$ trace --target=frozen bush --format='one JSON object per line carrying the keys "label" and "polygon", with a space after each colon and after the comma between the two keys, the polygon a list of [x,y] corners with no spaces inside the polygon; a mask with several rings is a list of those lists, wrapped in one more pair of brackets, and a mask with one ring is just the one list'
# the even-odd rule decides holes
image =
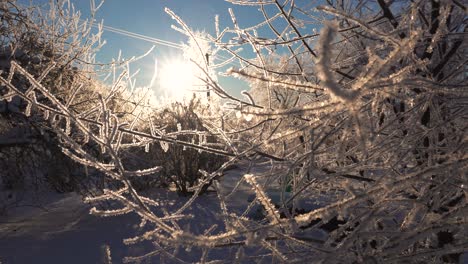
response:
{"label": "frozen bush", "polygon": [[[43,114],[50,106],[59,116],[60,122],[52,122],[50,127],[59,137],[63,152],[75,161],[103,173],[110,182],[99,196],[86,198],[89,203],[111,200],[120,206],[106,210],[92,209],[91,213],[102,216],[136,213],[146,232],[124,241],[130,245],[151,240],[154,250],[144,255],[125,258],[125,262],[138,262],[156,256],[176,261],[187,261],[183,248],[202,263],[231,260],[239,262],[313,262],[317,263],[406,262],[454,262],[466,249],[467,237],[466,118],[466,7],[457,1],[326,1],[324,7],[305,1],[245,1],[229,0],[232,4],[255,6],[266,19],[261,23],[241,29],[233,9],[229,10],[234,27],[221,30],[217,18],[216,35],[207,38],[230,58],[210,64],[206,62],[199,65],[206,73],[206,84],[212,92],[227,101],[223,117],[239,118],[216,127],[194,113],[195,106],[178,104],[160,113],[157,122],[135,113],[123,121],[111,106],[115,91],[101,97],[93,113],[70,111],[70,106],[60,100],[17,63],[11,62],[13,75],[34,84],[32,98],[17,89],[11,79],[0,78],[3,89],[20,97],[31,107]],[[163,208],[159,199],[141,195],[134,186],[131,179],[160,173],[165,170],[179,173],[173,180],[182,192],[192,192],[190,198],[173,204],[176,208]],[[229,95],[208,72],[234,60],[242,67],[229,69],[225,74],[250,80],[257,91],[240,99]],[[203,227],[204,221],[189,211],[198,197],[211,183],[217,194],[219,227]],[[123,153],[134,148],[153,150],[157,158],[146,168],[132,167]],[[227,166],[243,160],[247,170],[229,190],[221,190],[222,172]],[[192,173],[206,165],[184,155],[191,152],[201,160],[204,152],[226,156],[226,162],[212,171],[199,170],[203,178]],[[189,26],[168,8],[167,13],[178,23],[177,29],[198,41]],[[229,198],[245,195],[247,191],[256,195],[249,205],[240,209]],[[264,208],[264,219],[251,219],[247,217],[256,204]],[[282,99],[286,90],[293,90],[293,96],[306,99],[296,104]],[[304,201],[318,205],[308,210],[297,208]],[[218,137],[212,142],[206,137],[205,128]],[[242,46],[253,50],[253,59],[241,51]],[[307,26],[318,22],[320,33]],[[265,29],[270,31],[269,38],[261,37]],[[87,148],[89,144],[99,149],[98,153]],[[265,58],[288,57],[271,62]],[[45,103],[35,101],[41,95]]]}
{"label": "frozen bush", "polygon": [[[177,144],[159,143],[149,145],[149,153],[143,157],[148,156],[148,158],[158,164],[165,164],[160,172],[163,182],[174,184],[178,192],[184,195],[188,195],[194,191],[193,188],[199,184],[199,180],[204,177],[200,170],[211,173],[217,170],[227,160],[224,156],[213,154],[207,152],[189,148]],[[199,98],[193,97],[187,102],[175,102],[164,108],[155,111],[151,117],[153,123],[161,127],[157,130],[163,130],[168,137],[172,137],[185,142],[203,146],[217,145],[218,141],[214,135],[206,129],[200,115],[204,115],[208,110],[207,105],[202,103]],[[210,186],[210,184],[206,184],[204,190]]]}
{"label": "frozen bush", "polygon": [[[20,191],[41,190],[48,186],[59,192],[80,191],[84,180],[82,166],[72,161],[61,152],[59,140],[50,125],[57,121],[56,115],[42,96],[36,97],[31,86],[26,77],[14,75],[13,62],[23,67],[52,93],[72,111],[81,111],[88,110],[97,104],[97,95],[103,93],[103,87],[89,70],[89,64],[92,63],[93,54],[101,45],[98,35],[94,35],[89,31],[91,27],[83,27],[75,23],[79,17],[68,2],[51,2],[46,13],[38,7],[23,7],[13,0],[0,3],[0,15],[2,19],[0,29],[0,76],[16,87],[18,92],[29,97],[23,98],[2,85],[0,89],[0,152],[3,157],[0,166],[3,188]],[[27,101],[32,100],[50,107],[47,111],[39,111]]]}

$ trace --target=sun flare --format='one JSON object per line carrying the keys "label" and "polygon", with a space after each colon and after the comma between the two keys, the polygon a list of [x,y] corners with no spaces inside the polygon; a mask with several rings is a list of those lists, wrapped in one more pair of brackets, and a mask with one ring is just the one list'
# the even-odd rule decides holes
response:
{"label": "sun flare", "polygon": [[177,99],[182,99],[188,95],[194,88],[195,83],[197,79],[194,72],[193,67],[190,63],[185,62],[177,60],[168,63],[163,66],[160,72],[160,85],[163,90],[171,97]]}

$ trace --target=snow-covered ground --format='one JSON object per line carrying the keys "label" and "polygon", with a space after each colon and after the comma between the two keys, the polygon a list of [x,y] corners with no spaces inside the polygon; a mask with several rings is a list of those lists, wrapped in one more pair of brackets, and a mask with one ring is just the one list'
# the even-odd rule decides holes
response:
{"label": "snow-covered ground", "polygon": [[[58,194],[50,193],[39,202],[25,201],[26,204],[32,204],[36,206],[22,206],[10,209],[6,216],[0,216],[0,264],[30,263],[103,263],[103,247],[106,245],[110,246],[113,263],[121,263],[124,256],[136,256],[149,252],[152,248],[151,244],[140,244],[130,247],[123,244],[123,239],[132,237],[143,231],[138,228],[139,218],[133,214],[105,218],[94,216],[89,214],[90,205],[83,203],[80,195],[74,193],[66,194]],[[190,227],[192,232],[200,233],[222,220],[215,217],[219,210],[216,193],[209,193],[198,198],[189,212],[199,218],[204,219],[203,223]],[[246,197],[252,194],[249,187],[244,183],[228,203],[235,210],[244,210],[248,204]],[[176,207],[188,198],[179,197],[174,193],[166,190],[158,189],[152,194],[162,200],[168,201],[167,208]],[[243,173],[240,169],[227,173],[222,181],[222,187],[225,192],[232,189]],[[197,254],[196,252],[180,252],[184,255]],[[25,197],[27,201],[33,197]]]}
{"label": "snow-covered ground", "polygon": [[122,258],[127,249],[121,242],[123,238],[131,235],[134,230],[132,224],[137,220],[135,216],[131,215],[109,218],[99,218],[88,214],[89,206],[83,203],[80,196],[75,194],[66,194],[62,195],[54,195],[55,201],[43,205],[43,209],[33,208],[28,212],[24,210],[9,213],[9,217],[0,218],[0,260],[1,264],[32,263],[102,263],[100,260],[102,256],[101,247],[107,243],[112,249],[116,259]]}
{"label": "snow-covered ground", "polygon": [[[89,214],[90,205],[83,203],[80,195],[72,193],[68,194],[51,194],[43,198],[40,207],[23,206],[15,208],[9,211],[7,216],[0,216],[0,264],[42,263],[103,263],[104,255],[103,246],[110,246],[113,263],[121,263],[124,257],[141,255],[151,251],[152,247],[150,243],[127,246],[123,244],[122,240],[143,232],[138,226],[140,220],[133,214],[104,218],[94,216]],[[245,181],[238,183],[244,172],[241,168],[227,172],[221,181],[222,192],[226,194],[236,188],[235,195],[228,196],[226,203],[229,209],[238,214],[244,212],[253,198],[253,192]],[[202,219],[189,227],[191,232],[200,234],[213,225],[221,222],[217,215],[220,211],[215,193],[209,193],[198,198],[188,213],[193,214],[196,219]],[[173,192],[156,188],[152,193],[158,200],[167,202],[166,206],[168,210],[174,209],[188,199],[179,197]],[[198,261],[200,252],[194,250],[187,252],[183,248],[179,254],[185,260]],[[212,253],[220,258],[234,252],[224,252],[219,250]],[[327,234],[309,233],[304,235],[313,236],[317,239],[323,239]],[[248,217],[255,217],[260,207],[255,205]],[[468,263],[468,254],[464,254],[459,263]],[[314,203],[300,205],[313,208],[318,206]],[[157,263],[160,259],[153,259],[142,263]],[[261,168],[253,171],[253,173],[260,173],[265,170]]]}

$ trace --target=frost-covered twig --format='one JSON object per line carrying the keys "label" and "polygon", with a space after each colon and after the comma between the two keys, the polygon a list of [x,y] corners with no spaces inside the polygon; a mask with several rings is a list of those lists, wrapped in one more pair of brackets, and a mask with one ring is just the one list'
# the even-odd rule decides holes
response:
{"label": "frost-covered twig", "polygon": [[346,90],[337,83],[334,76],[331,71],[332,65],[331,66],[332,54],[332,42],[334,38],[337,31],[338,24],[335,22],[327,22],[322,30],[318,47],[319,54],[319,59],[316,66],[318,76],[322,81],[324,86],[330,91],[332,95],[338,98],[344,102],[350,105],[354,102],[359,95],[358,91],[352,90]]}

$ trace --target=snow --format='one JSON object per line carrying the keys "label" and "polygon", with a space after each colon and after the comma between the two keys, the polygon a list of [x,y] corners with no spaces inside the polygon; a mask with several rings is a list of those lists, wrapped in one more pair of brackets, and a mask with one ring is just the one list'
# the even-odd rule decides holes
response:
{"label": "snow", "polygon": [[[132,237],[145,231],[138,227],[139,219],[135,214],[129,214],[112,217],[98,217],[88,214],[92,205],[84,204],[81,196],[75,193],[63,194],[50,193],[41,197],[41,201],[33,206],[22,206],[9,210],[7,215],[0,216],[0,263],[5,264],[28,263],[103,263],[105,245],[110,246],[113,263],[121,263],[124,257],[141,255],[151,251],[154,247],[149,243],[140,243],[129,246],[123,244],[123,239]],[[246,171],[245,167],[227,171],[219,183],[222,194],[227,194],[236,188],[235,195],[226,197],[226,205],[231,212],[243,213],[254,197],[255,193],[246,181],[241,179]],[[198,220],[183,228],[188,229],[195,234],[200,234],[216,224],[222,224],[218,216],[220,210],[215,193],[209,193],[199,197],[187,213],[192,214]],[[178,197],[176,193],[167,190],[157,189],[151,192],[169,211],[177,208],[189,198]],[[309,230],[296,236],[319,241],[325,241],[327,233],[319,230]],[[199,260],[200,254],[199,250],[193,249],[188,252],[181,248],[177,255],[185,260]],[[228,249],[214,250],[210,255],[219,257],[232,256],[236,253]],[[261,206],[256,204],[246,216],[252,219],[258,216]],[[268,166],[255,168],[249,172],[255,175],[260,175],[266,171]],[[311,210],[319,206],[315,203],[302,203],[301,206]],[[271,189],[267,191],[272,201],[278,200],[277,194]],[[468,254],[464,254],[460,259],[460,263],[468,263]],[[26,203],[34,204],[32,200],[39,198],[31,195],[27,199]],[[160,261],[159,257],[150,261]]]}
{"label": "snow", "polygon": [[[111,217],[98,217],[88,214],[92,205],[84,204],[81,196],[75,193],[63,194],[50,193],[42,197],[40,202],[32,203],[39,197],[31,195],[26,197],[25,202],[36,206],[20,206],[9,210],[7,215],[0,216],[0,263],[5,264],[28,263],[103,263],[105,245],[110,246],[113,263],[121,263],[124,257],[141,255],[151,251],[154,247],[149,243],[140,243],[129,246],[123,244],[123,239],[132,237],[145,231],[138,227],[139,219],[135,214],[129,214]],[[247,182],[240,179],[247,170],[243,167],[226,172],[220,183],[221,192],[226,195],[236,188],[235,195],[226,197],[226,204],[229,210],[238,213],[243,213],[255,196],[254,192]],[[218,216],[220,210],[215,193],[209,193],[199,197],[187,213],[192,214],[198,220],[183,228],[188,229],[195,234],[201,234],[216,224],[222,224]],[[189,198],[178,197],[176,193],[167,190],[157,189],[151,192],[169,211],[177,208]],[[327,234],[318,230],[309,230],[303,233],[298,233],[297,236],[322,241],[326,240]],[[199,260],[200,254],[199,250],[193,249],[189,252],[181,248],[178,253],[181,258],[195,261]],[[236,253],[228,249],[214,250],[210,255],[219,257],[232,256]],[[252,219],[257,217],[262,208],[257,203],[246,216]],[[255,168],[249,172],[255,175],[260,175],[268,170],[266,166]],[[311,210],[319,206],[315,203],[302,203],[301,206]],[[275,202],[279,199],[274,191],[270,189],[268,193],[270,198]],[[468,254],[464,254],[460,259],[460,263],[468,263]],[[161,259],[157,258],[150,261],[158,261]]]}
{"label": "snow", "polygon": [[25,208],[9,213],[9,216],[0,218],[0,260],[1,264],[16,263],[93,263],[102,258],[101,247],[107,243],[114,250],[116,259],[122,259],[123,253],[129,250],[123,245],[122,238],[131,235],[134,231],[132,224],[138,219],[134,216],[128,215],[110,218],[99,218],[88,214],[89,206],[82,202],[81,196],[74,194],[64,194],[52,196],[56,200],[44,205],[42,209],[31,207],[27,211]]}
{"label": "snow", "polygon": [[[125,256],[138,256],[155,249],[150,243],[140,243],[129,246],[123,244],[123,240],[145,232],[139,226],[139,219],[134,213],[111,217],[99,217],[89,214],[89,210],[96,204],[84,204],[82,196],[75,193],[63,194],[48,193],[37,206],[27,207],[21,206],[8,211],[8,215],[0,216],[0,263],[4,264],[29,263],[102,263],[105,245],[110,246],[112,260],[116,263],[120,263]],[[182,226],[183,229],[188,229],[194,234],[201,234],[215,225],[219,226],[211,232],[216,233],[222,225],[219,206],[216,193],[210,192],[197,198],[192,207],[187,210],[186,214],[192,214],[197,221],[186,222],[187,226]],[[220,181],[220,192],[226,195],[235,189],[234,195],[226,197],[226,203],[229,211],[241,214],[248,208],[255,194],[250,185],[241,176],[247,171],[244,166],[233,170],[227,171]],[[190,197],[180,197],[174,192],[161,189],[155,189],[144,194],[150,195],[169,211],[179,208]],[[200,259],[200,250],[192,249],[189,253],[181,248],[178,253],[181,258],[196,261]],[[221,258],[235,254],[231,249],[212,250],[211,255]],[[255,204],[246,216],[254,220],[261,210],[261,205]],[[319,240],[323,240],[326,234],[315,231],[311,233],[298,234],[298,236],[314,237]],[[250,173],[260,175],[268,170],[268,166],[251,169]],[[276,203],[275,193],[271,191],[267,192],[272,195]]]}
{"label": "snow", "polygon": [[[106,245],[110,246],[112,258],[116,263],[120,263],[124,257],[143,254],[152,250],[151,244],[140,244],[129,246],[123,245],[123,239],[133,237],[142,230],[138,226],[138,217],[133,214],[111,217],[97,217],[89,214],[90,205],[83,203],[80,195],[73,193],[72,194],[52,195],[50,203],[43,205],[41,210],[37,207],[21,208],[9,212],[8,216],[0,218],[0,263],[4,264],[25,263],[101,263],[104,256],[102,248]],[[202,197],[199,204],[195,204],[195,209],[202,213],[210,210],[200,204],[209,205],[209,199],[215,200],[210,197]]]}
{"label": "snow", "polygon": [[[40,205],[26,207],[22,206],[9,210],[7,215],[0,216],[0,263],[4,264],[29,263],[102,263],[104,245],[110,246],[112,259],[115,263],[120,263],[124,257],[141,255],[154,249],[150,243],[127,246],[123,244],[123,239],[130,238],[144,231],[138,227],[139,219],[136,215],[132,214],[110,217],[98,217],[88,214],[93,205],[85,204],[81,196],[75,193],[65,194],[58,194],[50,193],[43,197]],[[219,208],[215,193],[209,193],[198,198],[188,213],[192,214],[199,219],[203,219],[203,223],[196,223],[197,230],[194,225],[190,227],[191,232],[200,234],[221,220],[216,217]],[[170,211],[189,198],[178,197],[174,192],[158,189],[152,194],[162,201],[166,201],[165,208]],[[228,175],[236,177],[226,177],[228,186],[240,177],[240,171]],[[237,196],[235,200],[237,205],[246,207],[247,200]],[[199,255],[195,252],[178,252],[183,256],[190,258],[190,254]]]}

